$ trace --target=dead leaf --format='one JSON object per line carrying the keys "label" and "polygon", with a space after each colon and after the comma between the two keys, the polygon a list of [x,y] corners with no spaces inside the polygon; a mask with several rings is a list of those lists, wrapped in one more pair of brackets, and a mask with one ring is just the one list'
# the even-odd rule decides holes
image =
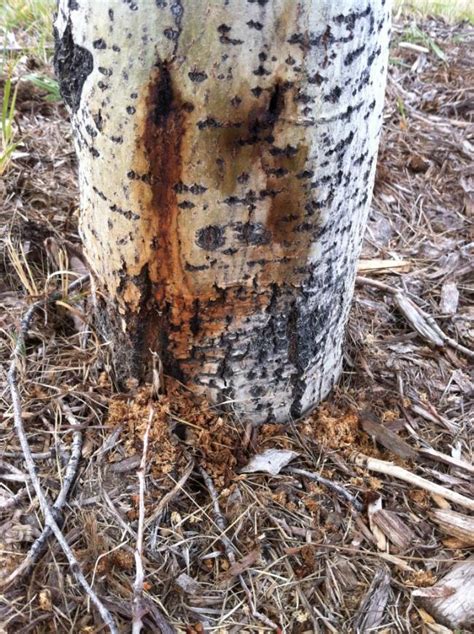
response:
{"label": "dead leaf", "polygon": [[370,529],[375,538],[378,550],[382,551],[386,551],[387,542],[386,537],[384,533],[375,522],[374,519],[375,514],[381,510],[382,510],[382,499],[379,495],[375,500],[369,503],[367,509]]}
{"label": "dead leaf", "polygon": [[375,574],[372,583],[365,594],[361,603],[355,619],[356,631],[364,632],[373,631],[379,626],[383,618],[386,605],[388,600],[390,587],[390,575],[389,570],[383,567],[378,569]]}
{"label": "dead leaf", "polygon": [[241,469],[241,473],[248,473],[261,472],[268,473],[272,475],[278,475],[282,469],[288,465],[293,459],[300,455],[296,452],[289,450],[268,449],[263,452],[252,457],[248,464]]}
{"label": "dead leaf", "polygon": [[432,345],[438,347],[444,347],[444,342],[438,333],[433,328],[427,320],[425,315],[421,311],[419,307],[405,295],[400,290],[393,294],[394,300],[401,313],[402,313],[410,324],[421,336],[423,338]]}
{"label": "dead leaf", "polygon": [[382,531],[392,544],[393,544],[402,551],[406,549],[415,541],[416,537],[414,533],[406,523],[402,519],[400,516],[393,512],[381,509],[372,514],[371,520],[374,527],[376,526]]}
{"label": "dead leaf", "polygon": [[181,573],[175,580],[176,585],[182,589],[185,593],[194,595],[199,593],[201,588],[200,584],[194,579],[185,573]]}
{"label": "dead leaf", "polygon": [[232,564],[226,572],[223,580],[226,582],[232,578],[240,575],[251,567],[258,559],[260,555],[260,548],[256,548],[250,552],[241,559]]}
{"label": "dead leaf", "polygon": [[39,532],[37,528],[27,524],[13,523],[4,529],[2,537],[6,544],[12,544],[22,542],[32,542],[39,536]]}
{"label": "dead leaf", "polygon": [[377,442],[390,451],[405,459],[416,460],[418,453],[414,448],[396,434],[380,423],[376,416],[368,410],[365,410],[360,413],[360,422],[363,429],[366,433],[375,438]]}
{"label": "dead leaf", "polygon": [[407,165],[412,172],[419,173],[425,173],[428,169],[431,163],[426,158],[416,154],[414,154],[408,159]]}
{"label": "dead leaf", "polygon": [[430,624],[426,624],[426,629],[434,634],[453,634],[453,630],[442,625],[437,623],[432,623]]}

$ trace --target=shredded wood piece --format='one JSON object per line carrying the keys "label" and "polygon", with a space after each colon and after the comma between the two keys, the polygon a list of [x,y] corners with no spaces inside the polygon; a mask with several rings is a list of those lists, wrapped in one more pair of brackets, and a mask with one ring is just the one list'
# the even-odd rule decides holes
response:
{"label": "shredded wood piece", "polygon": [[293,467],[287,467],[284,471],[312,479],[337,493],[341,497],[342,497],[348,501],[360,512],[363,508],[363,504],[352,495],[342,486],[316,473],[302,469]]}
{"label": "shredded wood piece", "polygon": [[456,537],[468,546],[474,546],[474,518],[448,509],[434,509],[431,513],[431,517],[438,525],[441,530],[449,535]]}
{"label": "shredded wood piece", "polygon": [[357,269],[359,273],[365,273],[369,272],[373,273],[379,271],[386,273],[391,271],[404,272],[409,271],[411,266],[411,262],[407,260],[401,260],[391,259],[387,260],[374,258],[376,259],[361,259],[358,263]]}
{"label": "shredded wood piece", "polygon": [[412,594],[422,606],[442,624],[456,630],[471,631],[474,626],[474,556],[454,566],[451,571],[432,587],[414,590]]}
{"label": "shredded wood piece", "polygon": [[391,294],[400,311],[405,317],[410,324],[427,342],[436,347],[441,347],[448,345],[452,347],[470,358],[474,358],[474,352],[459,343],[444,333],[436,323],[434,319],[419,307],[400,290],[392,287],[387,284],[361,276],[356,276],[356,283],[372,286],[380,289]]}

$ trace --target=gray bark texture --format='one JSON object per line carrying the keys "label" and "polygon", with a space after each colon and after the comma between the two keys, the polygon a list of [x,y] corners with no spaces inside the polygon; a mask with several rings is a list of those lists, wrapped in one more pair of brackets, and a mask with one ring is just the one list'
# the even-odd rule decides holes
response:
{"label": "gray bark texture", "polygon": [[81,233],[87,257],[106,301],[103,314],[120,374],[143,377],[150,365],[150,350],[160,353],[165,371],[206,393],[214,403],[226,402],[243,419],[258,422],[298,419],[329,393],[340,373],[344,332],[371,194],[382,114],[389,36],[389,5],[385,0],[90,0],[60,0],[56,28],[56,69],[64,99],[70,109],[79,164],[81,199]]}

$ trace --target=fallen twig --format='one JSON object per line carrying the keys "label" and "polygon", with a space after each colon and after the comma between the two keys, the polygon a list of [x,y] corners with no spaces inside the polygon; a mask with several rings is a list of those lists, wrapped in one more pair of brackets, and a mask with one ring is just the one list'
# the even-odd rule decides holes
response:
{"label": "fallen twig", "polygon": [[149,417],[143,439],[143,448],[141,460],[137,474],[139,482],[139,507],[137,536],[135,552],[135,561],[136,575],[133,589],[132,618],[132,634],[140,634],[143,626],[142,618],[144,613],[143,604],[143,586],[144,580],[143,555],[143,543],[145,512],[145,492],[146,484],[145,479],[148,442],[151,425],[153,420],[154,411],[151,406]]}
{"label": "fallen twig", "polygon": [[430,404],[431,412],[419,403],[412,403],[410,407],[413,412],[418,415],[425,419],[438,425],[442,425],[446,427],[450,432],[454,434],[458,432],[458,428],[456,424],[444,417],[439,414],[434,409]]}
{"label": "fallen twig", "polygon": [[[66,468],[62,485],[59,493],[51,509],[56,521],[60,522],[62,509],[66,501],[73,483],[76,477],[82,450],[82,435],[81,431],[74,431],[70,457]],[[9,585],[19,578],[24,577],[38,561],[45,549],[48,539],[52,533],[51,527],[46,524],[43,529],[41,534],[32,545],[26,556],[24,561],[2,582],[6,585]],[[61,402],[61,406],[69,423],[73,426],[80,427],[81,426],[66,403]]]}
{"label": "fallen twig", "polygon": [[[7,375],[12,400],[14,425],[20,444],[29,475],[39,501],[45,520],[45,524],[50,527],[65,555],[70,565],[72,573],[97,608],[104,622],[113,634],[119,633],[111,615],[87,581],[73,552],[57,523],[43,491],[37,473],[34,461],[23,424],[22,407],[18,379],[18,371],[25,348],[27,335],[34,315],[41,308],[62,297],[62,292],[56,291],[47,297],[32,304],[23,317],[21,321],[16,344],[11,356],[11,363]],[[88,280],[90,276],[83,276],[71,284],[68,288],[68,293],[79,288]]]}
{"label": "fallen twig", "polygon": [[218,498],[218,494],[211,477],[203,467],[198,467],[211,497],[214,513],[214,520],[221,533],[220,538],[224,546],[226,554],[231,564],[234,564],[236,560],[235,553],[235,549],[232,543],[229,539],[226,534],[227,523],[225,518],[220,509]]}
{"label": "fallen twig", "polygon": [[474,500],[440,485],[433,483],[428,480],[392,463],[367,456],[359,453],[354,456],[354,461],[358,466],[365,467],[370,470],[397,478],[427,491],[438,495],[454,503],[474,511]]}
{"label": "fallen twig", "polygon": [[166,505],[168,504],[183,487],[186,482],[193,471],[194,467],[194,461],[190,461],[186,467],[183,473],[172,489],[162,497],[156,508],[150,517],[145,521],[145,527],[147,527],[158,519]]}
{"label": "fallen twig", "polygon": [[386,272],[394,271],[399,272],[404,272],[410,270],[411,262],[407,260],[397,259],[385,259],[375,258],[373,259],[361,259],[358,261],[357,268],[358,273],[375,272],[379,271]]}
{"label": "fallen twig", "polygon": [[422,454],[430,458],[444,463],[469,472],[470,473],[474,474],[474,465],[464,460],[455,458],[431,448],[423,448],[418,451]]}
{"label": "fallen twig", "polygon": [[24,497],[26,497],[27,492],[27,488],[25,487],[20,489],[17,493],[6,499],[0,502],[0,513],[3,513],[11,509],[16,507]]}
{"label": "fallen twig", "polygon": [[293,467],[288,467],[283,471],[303,476],[313,480],[334,491],[338,495],[350,502],[357,511],[362,511],[364,507],[362,503],[360,502],[343,487],[340,485],[331,481],[316,473]]}

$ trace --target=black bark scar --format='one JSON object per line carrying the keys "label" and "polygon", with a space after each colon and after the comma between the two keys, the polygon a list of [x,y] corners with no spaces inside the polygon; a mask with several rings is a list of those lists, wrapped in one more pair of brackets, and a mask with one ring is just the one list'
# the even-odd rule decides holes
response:
{"label": "black bark scar", "polygon": [[80,104],[82,90],[86,79],[93,69],[93,54],[85,48],[74,43],[72,32],[71,20],[69,19],[65,31],[60,39],[57,29],[54,29],[55,48],[54,61],[54,69],[59,82],[60,92],[66,104],[71,108],[73,112],[77,112]]}

